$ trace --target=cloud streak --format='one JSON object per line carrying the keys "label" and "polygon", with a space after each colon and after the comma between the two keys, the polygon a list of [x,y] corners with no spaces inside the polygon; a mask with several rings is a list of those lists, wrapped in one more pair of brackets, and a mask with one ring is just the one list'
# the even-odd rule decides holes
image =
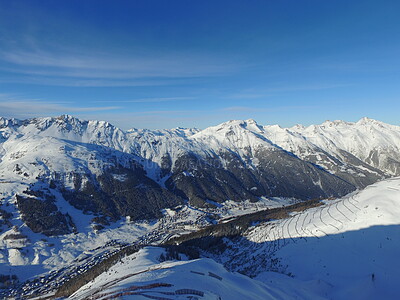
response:
{"label": "cloud streak", "polygon": [[233,106],[229,107],[226,107],[221,109],[221,111],[232,112],[245,112],[260,111],[260,108],[253,107],[237,106]]}
{"label": "cloud streak", "polygon": [[[126,100],[115,100],[112,102],[119,103],[157,103],[166,102],[185,101],[197,99],[194,97],[157,97],[155,98],[145,98]],[[110,102],[108,101],[96,101],[99,102]]]}
{"label": "cloud streak", "polygon": [[74,113],[101,112],[107,111],[111,111],[120,109],[122,107],[116,106],[107,106],[89,107],[85,107],[73,106],[66,103],[54,102],[46,101],[42,101],[34,99],[32,100],[12,99],[13,97],[9,95],[4,94],[0,94],[0,108],[1,116],[10,117],[23,118],[28,117],[47,116],[55,114]]}
{"label": "cloud streak", "polygon": [[36,49],[14,50],[0,51],[0,69],[3,73],[12,74],[12,78],[3,78],[6,80],[29,83],[36,83],[53,85],[80,86],[124,86],[147,85],[165,83],[169,80],[180,79],[187,79],[212,76],[222,76],[236,72],[246,66],[230,61],[225,58],[212,57],[203,54],[189,53],[168,53],[157,55],[132,54],[128,56],[110,55],[85,51],[78,52],[67,49],[61,49],[54,51]]}

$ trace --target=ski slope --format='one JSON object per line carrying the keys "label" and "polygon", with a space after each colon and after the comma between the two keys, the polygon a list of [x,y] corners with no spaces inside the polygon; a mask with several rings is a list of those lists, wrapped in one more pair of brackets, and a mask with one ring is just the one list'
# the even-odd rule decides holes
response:
{"label": "ski slope", "polygon": [[[286,268],[285,272],[292,275],[298,280],[306,282],[313,281],[324,282],[326,286],[321,293],[333,299],[398,299],[400,288],[397,281],[400,276],[400,261],[398,257],[400,246],[400,178],[394,178],[371,185],[362,191],[337,200],[329,200],[322,206],[295,213],[289,218],[257,226],[246,235],[249,242],[254,245],[253,254],[262,249],[267,253],[273,253],[272,257],[279,260],[280,264]],[[262,274],[257,277],[261,280],[267,280],[268,276]]]}
{"label": "ski slope", "polygon": [[211,259],[206,259],[174,261],[167,261],[160,263],[159,258],[164,251],[162,248],[146,247],[138,252],[124,258],[118,263],[70,296],[70,300],[95,299],[111,299],[116,297],[120,299],[204,299],[214,300],[225,299],[235,300],[250,299],[254,300],[285,299],[324,299],[301,287],[280,289],[270,285],[264,284],[258,281],[237,273],[230,273]]}

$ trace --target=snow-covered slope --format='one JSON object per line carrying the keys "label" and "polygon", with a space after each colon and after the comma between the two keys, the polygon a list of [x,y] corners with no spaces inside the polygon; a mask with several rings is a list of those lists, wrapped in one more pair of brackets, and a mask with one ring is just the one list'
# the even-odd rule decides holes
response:
{"label": "snow-covered slope", "polygon": [[69,299],[111,299],[116,297],[120,299],[211,299],[227,299],[237,300],[248,299],[256,300],[283,299],[323,299],[305,288],[299,286],[288,288],[279,288],[253,280],[241,274],[228,272],[220,265],[210,259],[206,259],[160,262],[159,258],[165,251],[160,248],[147,247],[132,255],[125,257],[118,263],[73,294]]}
{"label": "snow-covered slope", "polygon": [[295,127],[290,129],[305,137],[309,141],[333,155],[340,156],[339,149],[350,153],[373,167],[390,174],[395,175],[400,175],[400,127],[383,123],[379,121],[367,118],[363,118],[355,123],[340,121],[327,121],[320,125],[312,125],[306,128],[302,127]]}
{"label": "snow-covered slope", "polygon": [[251,155],[251,152],[255,152],[258,148],[262,147],[275,148],[269,140],[264,137],[264,131],[262,127],[257,124],[254,120],[248,120],[244,121],[234,120],[215,126],[207,128],[189,137],[193,140],[198,141],[212,149],[216,152],[227,149],[238,154],[244,158]]}
{"label": "snow-covered slope", "polygon": [[[290,152],[293,153],[302,159],[308,161],[349,182],[360,188],[364,187],[384,177],[384,173],[388,172],[386,168],[378,169],[370,165],[360,158],[356,157],[354,153],[346,151],[336,144],[333,137],[329,146],[316,143],[302,134],[304,127],[299,126],[289,129],[281,127],[277,125],[263,127],[266,136],[277,145]],[[357,132],[350,132],[350,137],[357,138]],[[341,138],[339,134],[337,138],[341,143]]]}
{"label": "snow-covered slope", "polygon": [[400,263],[398,257],[400,246],[400,178],[393,178],[372,185],[360,192],[349,195],[341,199],[325,201],[324,205],[293,214],[290,218],[260,224],[249,230],[240,242],[227,242],[228,248],[219,258],[229,269],[243,272],[250,275],[257,275],[259,280],[268,282],[269,273],[263,274],[263,272],[272,270],[293,276],[298,280],[305,282],[323,282],[325,286],[320,293],[332,299],[397,299],[400,289],[397,282],[400,275]]}
{"label": "snow-covered slope", "polygon": [[[270,222],[268,229],[260,226],[253,230],[249,237],[251,241],[257,242],[256,236],[260,233],[267,241],[271,236],[266,237],[263,233],[267,232],[274,233],[282,239],[287,239],[303,237],[321,237],[332,234],[336,234],[368,228],[372,226],[400,225],[400,178],[393,178],[369,186],[359,193],[354,193],[343,198],[335,200],[326,200],[323,206],[311,209],[294,215],[290,223],[285,224],[283,229],[281,225],[288,220]],[[282,230],[279,234],[278,227]]]}

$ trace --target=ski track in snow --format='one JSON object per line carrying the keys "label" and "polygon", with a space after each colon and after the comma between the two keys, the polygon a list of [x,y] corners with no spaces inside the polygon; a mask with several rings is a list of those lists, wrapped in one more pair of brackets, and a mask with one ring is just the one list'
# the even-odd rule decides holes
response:
{"label": "ski track in snow", "polygon": [[[333,299],[383,299],[396,299],[400,289],[396,281],[400,274],[400,264],[397,255],[400,245],[400,222],[398,217],[400,213],[400,194],[396,187],[400,185],[400,178],[393,178],[375,184],[360,192],[337,200],[327,200],[323,206],[311,209],[292,215],[289,219],[276,221],[253,228],[245,235],[247,239],[256,246],[252,252],[266,244],[278,249],[269,254],[271,258],[279,258],[282,264],[287,265],[287,271],[293,274],[297,280],[304,283],[317,280],[328,284],[332,288],[323,292],[320,296],[325,295]],[[236,255],[246,256],[246,249],[238,248]],[[261,273],[257,278],[261,280],[268,280],[268,276]],[[310,222],[305,221],[310,218]]]}

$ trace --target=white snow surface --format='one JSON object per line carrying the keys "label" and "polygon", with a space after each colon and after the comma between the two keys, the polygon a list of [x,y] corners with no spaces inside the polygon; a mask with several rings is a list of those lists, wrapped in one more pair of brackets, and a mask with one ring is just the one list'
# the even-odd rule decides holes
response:
{"label": "white snow surface", "polygon": [[[165,251],[160,248],[147,247],[136,253],[128,256],[92,281],[81,288],[69,298],[74,300],[91,298],[104,299],[118,295],[118,299],[149,299],[145,296],[152,296],[165,297],[162,299],[187,299],[190,295],[195,296],[199,299],[225,299],[238,300],[247,299],[258,300],[281,299],[323,299],[305,288],[277,288],[237,273],[231,273],[211,259],[205,259],[174,261],[167,261],[160,263],[158,258]],[[164,287],[151,287],[150,284],[167,284],[172,286]],[[131,295],[120,295],[130,291],[136,293]],[[183,290],[182,295],[178,292]],[[193,291],[198,292],[197,296]]]}
{"label": "white snow surface", "polygon": [[[338,155],[338,149],[344,150],[352,154],[363,161],[375,167],[391,174],[395,174],[399,175],[399,167],[394,165],[390,166],[390,158],[400,161],[400,127],[388,124],[375,120],[364,117],[357,122],[331,121],[327,121],[319,125],[312,125],[306,128],[299,126],[294,127],[289,130],[302,135],[308,141],[333,155]],[[372,156],[375,150],[378,154],[375,161]]]}
{"label": "white snow surface", "polygon": [[[273,257],[279,259],[280,263],[287,266],[286,272],[293,274],[296,279],[305,282],[318,282],[319,289],[322,281],[328,288],[323,288],[322,294],[331,299],[398,299],[400,288],[397,281],[400,276],[400,261],[398,257],[400,246],[400,178],[394,178],[374,184],[361,191],[337,200],[327,200],[324,205],[301,212],[293,214],[291,218],[265,223],[255,227],[246,234],[247,239],[257,245],[265,244],[268,250],[277,249]],[[257,279],[265,279],[261,273]]]}

